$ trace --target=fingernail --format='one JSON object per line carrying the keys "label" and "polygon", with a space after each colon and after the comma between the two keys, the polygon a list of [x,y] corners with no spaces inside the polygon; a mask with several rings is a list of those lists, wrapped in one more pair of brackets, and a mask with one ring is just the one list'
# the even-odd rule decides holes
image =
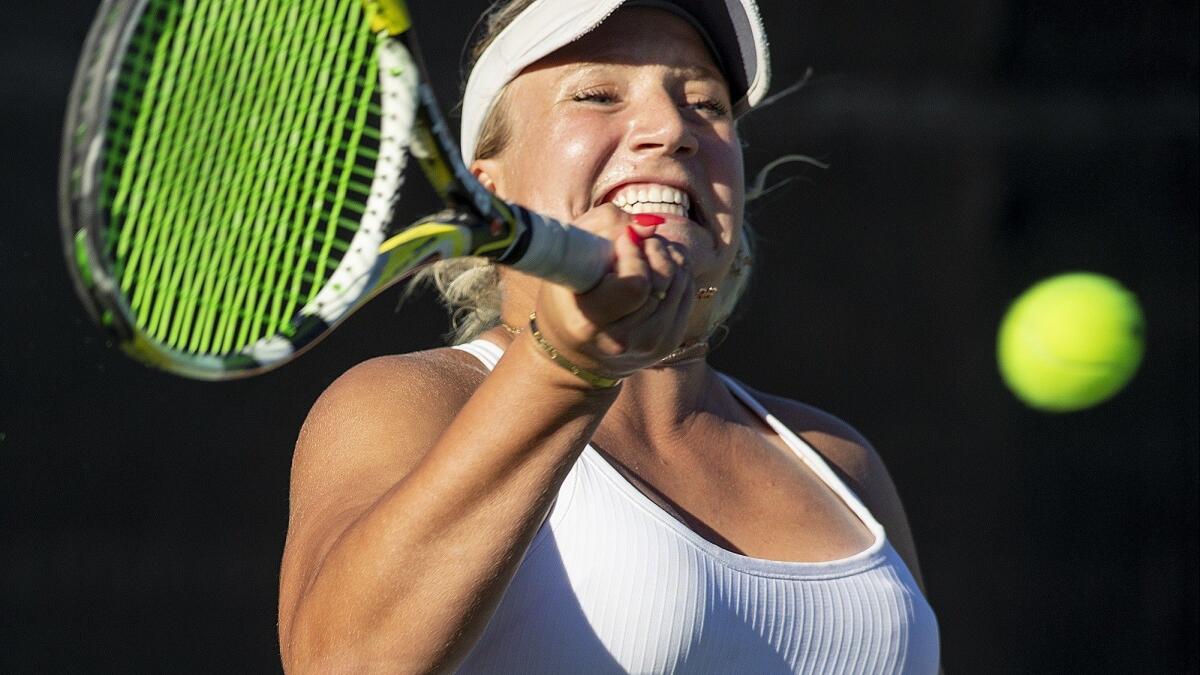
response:
{"label": "fingernail", "polygon": [[665,219],[659,215],[642,213],[633,215],[634,222],[642,226],[654,226],[659,225],[665,222]]}
{"label": "fingernail", "polygon": [[627,226],[626,232],[629,237],[634,244],[640,248],[641,248],[643,241],[640,235],[634,230],[632,226]]}

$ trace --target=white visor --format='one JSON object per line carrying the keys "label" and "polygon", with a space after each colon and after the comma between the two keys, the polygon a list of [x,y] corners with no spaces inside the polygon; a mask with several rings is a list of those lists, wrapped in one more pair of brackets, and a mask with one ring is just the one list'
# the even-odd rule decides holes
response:
{"label": "white visor", "polygon": [[470,74],[463,97],[460,142],[464,163],[473,161],[482,126],[504,87],[528,66],[578,39],[598,26],[622,5],[650,6],[672,11],[688,20],[699,29],[729,81],[735,117],[745,113],[762,99],[769,87],[770,71],[768,48],[764,29],[754,0],[536,0],[500,33],[480,56]]}

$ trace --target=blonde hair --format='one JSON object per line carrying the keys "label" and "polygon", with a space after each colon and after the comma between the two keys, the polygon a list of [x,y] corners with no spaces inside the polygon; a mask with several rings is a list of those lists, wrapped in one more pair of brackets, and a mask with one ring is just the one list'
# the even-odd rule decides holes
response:
{"label": "blonde hair", "polygon": [[[452,344],[461,344],[473,340],[484,332],[500,324],[500,311],[502,296],[499,271],[495,264],[484,258],[458,258],[436,262],[415,275],[406,292],[406,296],[425,286],[435,287],[450,316],[451,328],[445,337]],[[730,318],[748,287],[754,260],[755,236],[748,223],[743,223],[734,260],[725,284],[718,290],[708,332],[709,336]],[[510,128],[508,122],[508,89],[506,85],[485,119],[476,148],[475,159],[486,159],[498,156],[510,142]],[[466,71],[468,75],[485,48],[519,15],[535,0],[514,0],[506,3],[501,0],[493,5],[480,19],[481,35],[470,48],[470,64]]]}
{"label": "blonde hair", "polygon": [[[438,291],[441,301],[450,315],[451,329],[445,336],[450,344],[461,344],[472,341],[485,331],[500,325],[502,293],[498,266],[487,258],[457,258],[436,262],[420,271],[410,283],[406,296],[425,286],[433,286]],[[710,336],[729,321],[749,285],[754,260],[755,236],[749,224],[743,224],[735,257],[725,281],[714,299],[714,306],[707,332]]]}

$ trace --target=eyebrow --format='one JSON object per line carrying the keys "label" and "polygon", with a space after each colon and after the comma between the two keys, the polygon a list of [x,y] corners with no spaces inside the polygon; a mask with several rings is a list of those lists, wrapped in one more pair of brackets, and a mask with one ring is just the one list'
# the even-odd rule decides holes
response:
{"label": "eyebrow", "polygon": [[[665,66],[674,73],[678,73],[686,79],[695,80],[711,80],[724,83],[726,79],[724,75],[706,66],[699,64],[676,65],[660,64],[651,64]],[[638,67],[638,65],[611,61],[587,61],[579,63],[577,68],[571,72],[571,77],[586,76],[595,71],[610,67],[627,68]]]}
{"label": "eyebrow", "polygon": [[685,66],[680,69],[689,79],[711,79],[719,81],[726,81],[727,79],[723,74],[719,72],[702,65],[691,65]]}
{"label": "eyebrow", "polygon": [[[728,82],[723,74],[708,67],[700,64],[673,65],[661,64],[653,64],[663,66],[684,80],[703,80],[728,86]],[[633,64],[624,64],[618,61],[579,61],[566,75],[563,82],[585,78],[597,71],[601,71],[614,67],[621,68],[638,67]]]}

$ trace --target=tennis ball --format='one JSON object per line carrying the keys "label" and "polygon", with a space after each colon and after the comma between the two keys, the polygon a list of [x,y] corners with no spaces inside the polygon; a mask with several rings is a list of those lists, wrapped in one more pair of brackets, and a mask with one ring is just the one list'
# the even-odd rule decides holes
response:
{"label": "tennis ball", "polygon": [[1139,366],[1144,350],[1144,319],[1136,297],[1112,278],[1092,273],[1069,273],[1049,278],[1037,283],[1016,299],[1003,318],[998,334],[997,353],[1000,371],[1005,382],[1018,398],[1033,408],[1050,412],[1070,412],[1101,403],[1114,395],[1130,381]]}

